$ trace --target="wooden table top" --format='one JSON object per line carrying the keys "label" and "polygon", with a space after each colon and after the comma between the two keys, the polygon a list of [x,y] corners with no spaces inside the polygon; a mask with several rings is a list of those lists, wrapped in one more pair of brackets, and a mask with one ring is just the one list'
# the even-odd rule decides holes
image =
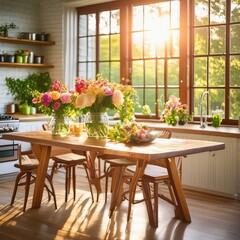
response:
{"label": "wooden table top", "polygon": [[174,138],[168,139],[155,139],[153,142],[144,144],[128,144],[116,142],[112,142],[107,139],[97,139],[89,138],[83,134],[79,137],[70,134],[66,137],[54,136],[49,132],[43,131],[39,131],[37,132],[26,132],[8,133],[3,135],[2,138],[8,140],[15,140],[49,146],[56,146],[76,150],[98,152],[102,154],[109,154],[114,155],[134,158],[146,160],[164,158],[168,158],[198,153],[202,152],[220,150],[225,148],[225,144],[220,142],[204,141],[188,139],[178,139]]}

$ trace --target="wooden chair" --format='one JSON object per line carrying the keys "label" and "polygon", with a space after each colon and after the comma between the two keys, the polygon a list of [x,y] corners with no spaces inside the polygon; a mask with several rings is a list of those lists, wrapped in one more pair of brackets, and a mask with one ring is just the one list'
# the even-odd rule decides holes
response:
{"label": "wooden chair", "polygon": [[[23,211],[27,210],[26,209],[27,202],[29,193],[30,185],[34,183],[36,179],[36,174],[39,163],[38,159],[31,158],[27,155],[22,155],[21,150],[21,146],[19,143],[18,148],[18,159],[19,161],[14,166],[20,170],[20,171],[17,176],[15,182],[15,184],[11,201],[11,205],[13,205],[17,191],[18,187],[21,186],[25,186],[25,195],[24,200]],[[44,186],[46,189],[48,193],[48,200],[50,201],[52,194],[54,201],[55,207],[57,210],[57,206],[55,193],[50,176],[47,172],[46,176],[47,181],[48,180],[50,187],[51,188],[49,188],[46,183]]]}
{"label": "wooden chair", "polygon": [[[176,201],[171,181],[170,180],[166,166],[164,161],[154,160],[148,162],[148,164],[145,169],[144,173],[140,180],[140,184],[138,185],[143,191],[144,198],[136,201],[134,198],[131,204],[135,204],[146,200],[147,210],[151,211],[153,219],[149,219],[157,228],[158,224],[158,197],[166,201],[174,206],[177,206],[177,201]],[[178,172],[181,181],[182,175],[182,156],[170,160],[175,162]],[[159,192],[159,184],[165,184],[168,188],[169,192],[169,196],[165,194]],[[171,132],[165,129],[160,137],[161,138],[171,138]],[[130,166],[126,170],[132,173],[135,171],[135,166]],[[151,202],[153,198],[153,205]]]}
{"label": "wooden chair", "polygon": [[[87,167],[87,160],[86,156],[69,151],[68,149],[60,148],[53,147],[52,151],[51,155],[51,158],[53,162],[51,174],[51,179],[53,179],[54,174],[58,169],[63,168],[65,169],[65,202],[67,202],[69,193],[70,193],[71,181],[72,180],[73,197],[75,201],[76,193],[76,166],[83,166],[85,170],[90,189],[92,200],[93,203],[94,201],[93,193],[92,188],[92,186],[90,182],[90,179]],[[43,124],[43,127],[42,125],[44,131],[51,131],[51,127],[47,124]],[[53,153],[55,153],[58,152],[58,154],[52,154]]]}

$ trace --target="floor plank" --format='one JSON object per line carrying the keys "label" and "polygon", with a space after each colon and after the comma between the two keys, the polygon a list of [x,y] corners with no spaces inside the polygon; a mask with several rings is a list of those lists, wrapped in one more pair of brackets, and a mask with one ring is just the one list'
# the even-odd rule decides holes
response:
{"label": "floor plank", "polygon": [[173,207],[162,200],[159,200],[159,226],[156,230],[149,226],[145,204],[141,203],[133,206],[131,220],[127,224],[127,200],[123,201],[121,205],[114,214],[110,220],[108,216],[109,199],[105,205],[104,194],[100,194],[100,199],[98,203],[92,203],[91,198],[86,179],[82,174],[82,169],[79,168],[77,174],[77,196],[74,203],[71,194],[67,203],[64,202],[64,172],[58,172],[54,177],[54,183],[57,199],[58,209],[55,211],[53,200],[48,203],[46,192],[44,195],[41,208],[37,209],[31,209],[32,192],[31,190],[26,212],[22,213],[23,199],[23,188],[19,189],[13,206],[9,205],[12,193],[15,176],[4,177],[0,177],[0,240],[24,239],[49,240],[94,239],[98,240],[103,239],[159,240],[193,240],[240,240],[240,230],[239,226],[240,216],[240,201],[207,194],[184,190],[190,211],[192,221],[189,225],[174,218]]}

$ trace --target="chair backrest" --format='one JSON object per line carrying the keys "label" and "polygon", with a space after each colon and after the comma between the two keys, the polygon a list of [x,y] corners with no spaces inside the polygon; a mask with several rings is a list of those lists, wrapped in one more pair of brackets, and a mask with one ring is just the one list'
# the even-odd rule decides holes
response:
{"label": "chair backrest", "polygon": [[42,124],[42,127],[44,131],[51,131],[51,127],[50,124]]}
{"label": "chair backrest", "polygon": [[161,131],[161,135],[157,138],[163,138],[170,139],[172,135],[172,132],[170,130],[166,130],[164,129],[159,131]]}

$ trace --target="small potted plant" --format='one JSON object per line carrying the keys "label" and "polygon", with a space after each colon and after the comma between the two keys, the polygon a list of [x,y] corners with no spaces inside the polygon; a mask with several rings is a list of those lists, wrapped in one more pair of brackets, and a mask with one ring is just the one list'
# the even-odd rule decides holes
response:
{"label": "small potted plant", "polygon": [[217,110],[212,111],[212,126],[215,127],[219,127],[221,125],[222,119],[223,110],[219,109],[215,109]]}
{"label": "small potted plant", "polygon": [[27,63],[28,61],[28,57],[30,53],[30,51],[28,50],[18,50],[15,52],[16,58],[16,62],[19,63]]}
{"label": "small potted plant", "polygon": [[0,25],[0,37],[8,37],[8,33],[9,29],[16,29],[18,28],[17,25],[12,22],[13,23],[8,24],[10,23],[5,23]]}

